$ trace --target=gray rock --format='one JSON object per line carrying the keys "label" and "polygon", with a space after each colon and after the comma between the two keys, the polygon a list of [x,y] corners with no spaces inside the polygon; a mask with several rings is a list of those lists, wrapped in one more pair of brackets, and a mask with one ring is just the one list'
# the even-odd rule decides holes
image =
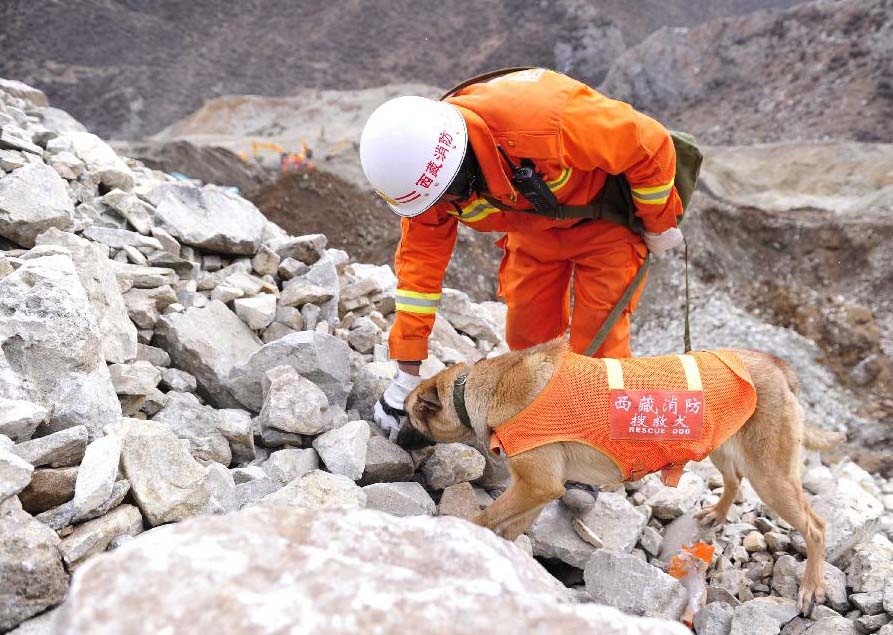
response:
{"label": "gray rock", "polygon": [[218,419],[217,425],[218,429],[229,442],[233,460],[239,462],[253,461],[256,457],[252,419],[250,413],[241,409],[222,409],[217,411]]}
{"label": "gray rock", "polygon": [[840,616],[835,617],[827,617],[819,619],[804,632],[808,635],[860,635],[860,631],[856,627],[852,621]]}
{"label": "gray rock", "polygon": [[367,497],[366,508],[374,509],[398,516],[434,515],[436,508],[434,501],[421,485],[416,482],[400,482],[396,483],[378,483],[365,486],[363,490]]}
{"label": "gray rock", "polygon": [[325,394],[318,386],[302,376],[292,366],[277,366],[267,371],[264,376],[269,384],[258,420],[262,429],[272,428],[286,432],[309,435],[317,435],[324,431],[324,413],[328,407],[328,400]]}
{"label": "gray rock", "polygon": [[536,519],[528,532],[531,540],[534,555],[539,557],[556,559],[583,570],[596,548],[581,539],[574,529],[572,523],[574,518],[572,512],[559,501],[553,501],[545,506]]}
{"label": "gray rock", "polygon": [[639,544],[647,554],[653,557],[657,557],[660,552],[663,540],[663,538],[657,530],[647,525],[642,531],[639,541]]}
{"label": "gray rock", "polygon": [[262,330],[272,323],[276,312],[276,297],[271,294],[262,294],[249,298],[239,298],[234,301],[235,312],[252,330]]}
{"label": "gray rock", "polygon": [[367,444],[370,434],[369,424],[364,421],[360,420],[347,423],[341,427],[322,434],[314,440],[313,446],[328,469],[333,473],[346,476],[354,481],[358,480],[362,477],[366,461]]}
{"label": "gray rock", "polygon": [[252,259],[252,267],[257,274],[261,276],[267,275],[274,276],[277,274],[278,268],[281,260],[280,256],[266,245],[262,245],[258,251]]}
{"label": "gray rock", "polygon": [[593,509],[582,518],[583,523],[601,539],[605,549],[628,553],[636,546],[642,531],[646,526],[648,519],[628,502],[624,494],[609,492],[603,492],[598,496]]}
{"label": "gray rock", "polygon": [[120,439],[113,435],[109,435],[95,440],[88,445],[79,469],[72,503],[77,515],[84,515],[94,510],[110,497],[118,474],[118,468],[120,460],[121,444]]}
{"label": "gray rock", "polygon": [[28,441],[38,426],[46,421],[49,415],[49,409],[29,401],[0,398],[0,434],[7,436],[16,442]]}
{"label": "gray rock", "polygon": [[453,289],[444,289],[439,308],[439,314],[446,318],[454,328],[478,340],[482,340],[495,344],[500,344],[502,338],[497,326],[492,320],[487,310],[471,302],[467,294]]}
{"label": "gray rock", "polygon": [[878,614],[880,615],[868,616],[861,616],[855,620],[856,629],[860,633],[874,633],[884,626],[891,622],[891,616],[884,614]]}
{"label": "gray rock", "polygon": [[54,532],[22,511],[13,511],[0,516],[0,567],[0,631],[6,632],[26,619],[62,602],[68,586],[68,576],[65,571],[58,548],[61,541]]}
{"label": "gray rock", "polygon": [[310,448],[306,449],[287,448],[272,453],[267,461],[262,464],[262,471],[281,486],[291,482],[307,473],[319,469],[319,456],[315,450]]}
{"label": "gray rock", "polygon": [[280,278],[284,280],[288,280],[304,274],[309,270],[309,266],[306,264],[293,258],[284,258],[280,263],[277,272]]}
{"label": "gray rock", "polygon": [[197,388],[197,382],[194,376],[184,371],[174,368],[166,368],[161,370],[161,379],[159,384],[161,388],[168,391],[183,392],[194,392]]}
{"label": "gray rock", "polygon": [[264,343],[268,343],[298,332],[298,331],[278,322],[272,322],[264,331],[261,338]]}
{"label": "gray rock", "polygon": [[167,352],[160,348],[143,344],[137,344],[137,359],[150,362],[156,367],[165,368],[169,367],[171,363],[170,357]]}
{"label": "gray rock", "polygon": [[51,467],[66,467],[79,464],[83,458],[88,439],[88,429],[84,426],[76,426],[18,444],[12,448],[12,452],[35,467],[47,465]]}
{"label": "gray rock", "polygon": [[697,635],[729,635],[734,611],[734,607],[726,602],[713,602],[705,606],[695,614],[693,622],[694,630]]}
{"label": "gray rock", "polygon": [[320,307],[314,304],[305,304],[301,309],[301,316],[304,323],[304,330],[315,330],[316,326],[320,319],[321,311]]}
{"label": "gray rock", "polygon": [[155,223],[183,244],[223,254],[252,255],[256,253],[261,244],[266,220],[252,203],[221,188],[210,186],[199,188],[189,183],[165,183],[152,190],[148,195],[155,208]]}
{"label": "gray rock", "polygon": [[672,520],[693,509],[696,503],[704,493],[706,485],[702,477],[692,472],[684,472],[677,487],[665,487],[648,498],[646,502],[652,508],[654,516],[663,520]]}
{"label": "gray rock", "polygon": [[[338,273],[338,267],[346,261],[346,254],[338,250],[328,249],[321,259],[313,265],[303,278],[314,284],[329,290],[332,294],[332,299],[319,304],[320,310],[319,319],[327,321],[331,325],[337,324],[339,316],[340,283]],[[304,306],[313,306],[313,304],[308,304]]]}
{"label": "gray rock", "polygon": [[380,328],[367,318],[360,318],[355,324],[348,334],[348,343],[354,350],[365,354],[372,353],[375,345],[378,341],[381,332]]}
{"label": "gray rock", "polygon": [[177,274],[172,269],[159,267],[151,267],[112,260],[110,262],[119,283],[124,288],[152,289],[176,283],[178,279]]}
{"label": "gray rock", "polygon": [[248,465],[250,466],[243,467],[231,468],[230,471],[233,477],[234,483],[237,485],[250,482],[259,479],[265,479],[269,478],[267,472],[259,465]]}
{"label": "gray rock", "polygon": [[42,149],[34,143],[30,132],[11,124],[4,124],[0,131],[0,148],[10,149],[25,152],[38,157],[42,156]]}
{"label": "gray rock", "polygon": [[41,614],[22,623],[14,630],[10,631],[8,635],[54,635],[53,632],[56,616],[59,609],[57,608]]}
{"label": "gray rock", "polygon": [[[578,632],[611,635],[685,635],[684,625],[626,616],[609,607],[568,603],[567,591],[527,554],[489,532],[457,519],[420,517],[402,520],[375,511],[319,513],[261,507],[224,517],[207,517],[140,535],[115,551],[86,562],[76,578],[58,625],[59,635],[108,635],[112,633],[176,633],[182,635],[223,631],[235,635],[276,631],[312,635],[357,632],[373,629],[382,635],[406,633],[502,633],[553,635]],[[131,607],[126,612],[101,610],[108,605]],[[493,604],[494,591],[502,600]],[[249,603],[232,598],[253,598]],[[375,598],[372,603],[357,598]]]}
{"label": "gray rock", "polygon": [[266,477],[235,485],[235,492],[236,508],[240,509],[257,504],[265,497],[273,493],[282,488],[280,483],[268,477]]}
{"label": "gray rock", "polygon": [[363,485],[384,482],[397,482],[410,480],[414,472],[414,466],[411,456],[404,450],[384,437],[373,435],[367,441],[366,461],[362,478],[359,482]]}
{"label": "gray rock", "polygon": [[850,601],[862,614],[869,615],[874,615],[884,611],[883,601],[884,599],[883,590],[873,591],[875,592],[863,593],[855,593],[849,596]]}
{"label": "gray rock", "polygon": [[[153,209],[134,194],[118,189],[114,189],[101,197],[97,201],[114,210],[141,234],[147,235],[152,231],[153,217]],[[146,241],[152,241],[161,249],[160,243],[154,238],[147,238]]]}
{"label": "gray rock", "polygon": [[146,395],[157,386],[161,378],[161,372],[149,362],[143,361],[135,361],[128,364],[112,364],[109,368],[110,376],[117,395]]}
{"label": "gray rock", "polygon": [[118,285],[114,271],[109,263],[107,250],[73,234],[52,228],[36,238],[36,245],[54,245],[66,248],[70,254],[80,281],[94,310],[101,338],[102,353],[106,361],[112,363],[121,363],[133,360],[137,353],[137,335],[135,325],[129,320],[127,308]]}
{"label": "gray rock", "polygon": [[153,526],[175,521],[209,511],[211,506],[210,468],[203,468],[190,454],[185,443],[176,437],[167,425],[157,422],[125,421],[118,427],[122,442],[121,469],[131,485],[134,500],[149,524]]}
{"label": "gray rock", "polygon": [[90,173],[94,175],[105,185],[110,188],[118,188],[128,191],[132,189],[134,184],[134,175],[123,160],[104,142],[97,136],[88,132],[68,132],[52,140],[47,145],[47,150],[52,153],[63,151],[70,151],[83,161]]}
{"label": "gray rock", "polygon": [[[796,600],[805,570],[806,565],[805,561],[798,562],[793,556],[783,555],[776,560],[771,581],[771,588],[782,597]],[[846,577],[841,570],[826,562],[824,570],[824,579],[826,587],[826,605],[837,611],[846,611],[849,607],[846,589]]]}
{"label": "gray rock", "polygon": [[49,102],[47,97],[44,92],[25,83],[17,80],[4,79],[0,78],[0,93],[5,93],[13,97],[24,100],[34,106],[43,108],[42,112],[46,117],[46,111],[51,110],[55,111],[57,109],[47,109]]}
{"label": "gray rock", "polygon": [[872,541],[856,545],[852,558],[847,569],[847,584],[855,593],[879,591],[884,591],[886,581],[893,580],[893,545],[887,540],[876,538]]}
{"label": "gray rock", "polygon": [[123,295],[129,317],[139,328],[148,329],[154,329],[162,311],[177,302],[177,296],[169,285],[164,285],[156,288],[148,289],[133,288]]}
{"label": "gray rock", "polygon": [[838,478],[833,494],[817,497],[813,502],[814,510],[826,521],[826,560],[834,564],[842,563],[856,544],[870,540],[878,525],[883,511],[883,504],[876,498],[870,494],[857,483],[847,478]]}
{"label": "gray rock", "polygon": [[352,376],[353,383],[346,407],[358,409],[361,417],[372,421],[374,405],[386,389],[396,375],[396,364],[392,362],[380,362],[364,363]]}
{"label": "gray rock", "polygon": [[42,163],[32,163],[18,169],[0,179],[0,236],[7,238],[25,247],[34,247],[36,237],[51,228],[66,230],[73,226],[74,208],[72,201],[68,196],[65,181],[50,167]]}
{"label": "gray rock", "polygon": [[483,456],[475,449],[460,443],[436,444],[432,454],[425,462],[422,467],[422,471],[429,485],[435,489],[442,489],[461,482],[472,481],[482,476],[486,462]]}
{"label": "gray rock", "polygon": [[883,594],[883,606],[885,611],[893,616],[893,580],[888,580],[885,584]]}
{"label": "gray rock", "polygon": [[198,461],[206,464],[214,461],[228,466],[232,460],[232,454],[229,442],[220,430],[218,411],[209,406],[202,405],[196,397],[190,393],[168,393],[168,400],[162,409],[153,417],[153,421],[166,423],[177,437],[188,441],[191,454]]}
{"label": "gray rock", "polygon": [[297,307],[299,308],[308,303],[319,305],[330,300],[334,295],[332,291],[328,289],[315,284],[304,278],[296,278],[285,284],[279,299],[279,305],[283,307]]}
{"label": "gray rock", "polygon": [[604,550],[596,550],[585,565],[584,576],[586,589],[593,601],[618,608],[626,613],[666,618],[676,620],[680,619],[687,605],[688,593],[678,580],[631,555]]}
{"label": "gray rock", "polygon": [[344,408],[350,386],[349,350],[347,344],[333,336],[305,331],[265,344],[245,361],[232,368],[227,385],[233,396],[252,412],[259,412],[263,405],[263,379],[266,371],[279,366],[291,366],[301,375],[321,388],[326,395],[330,404]]}
{"label": "gray rock", "polygon": [[14,272],[0,280],[0,370],[7,364],[16,370],[10,372],[23,388],[21,398],[8,392],[3,396],[28,399],[51,410],[50,420],[42,429],[51,432],[78,425],[86,425],[92,436],[105,425],[119,419],[121,411],[101,350],[101,337],[92,308],[69,256],[54,255],[27,260]]}
{"label": "gray rock", "polygon": [[748,601],[735,608],[732,621],[731,635],[767,635],[771,633],[778,633],[784,625],[798,615],[798,610],[795,601],[777,597],[763,597]]}
{"label": "gray rock", "polygon": [[325,250],[327,239],[322,233],[295,237],[290,236],[269,242],[269,247],[278,254],[283,261],[289,258],[311,265],[317,262],[322,256]]}
{"label": "gray rock", "polygon": [[30,483],[19,495],[23,509],[34,516],[71,500],[73,496],[78,469],[76,466],[71,468],[45,469],[38,469],[33,472]]}
{"label": "gray rock", "polygon": [[278,506],[297,507],[314,510],[357,509],[365,507],[367,498],[363,490],[347,477],[318,470],[314,470],[292,481],[281,489],[261,499],[261,504],[269,506]]}
{"label": "gray rock", "polygon": [[147,255],[155,251],[159,251],[163,249],[161,242],[153,237],[145,236],[139,233],[123,229],[97,226],[91,226],[83,231],[83,236],[95,242],[99,242],[113,249],[121,249],[126,246],[132,246]]}
{"label": "gray rock", "polygon": [[176,367],[191,373],[197,379],[200,391],[214,406],[227,408],[240,407],[239,401],[230,394],[225,385],[228,376],[235,366],[249,359],[261,348],[260,342],[248,327],[222,303],[213,301],[203,308],[191,308],[182,313],[167,315],[159,319],[156,330],[156,336],[161,347],[167,351]]}
{"label": "gray rock", "polygon": [[90,555],[100,553],[106,550],[113,539],[123,535],[134,536],[142,532],[143,528],[143,519],[137,507],[130,505],[121,505],[106,515],[74,527],[74,531],[63,539],[59,548],[65,563],[69,567],[80,562]]}
{"label": "gray rock", "polygon": [[15,454],[6,449],[0,447],[0,503],[10,497],[17,495],[28,486],[31,481],[34,468],[31,464]]}
{"label": "gray rock", "polygon": [[[437,515],[450,515],[471,520],[481,510],[473,487],[470,483],[461,483],[445,488],[437,507]],[[531,556],[532,554],[532,544],[531,546]]]}

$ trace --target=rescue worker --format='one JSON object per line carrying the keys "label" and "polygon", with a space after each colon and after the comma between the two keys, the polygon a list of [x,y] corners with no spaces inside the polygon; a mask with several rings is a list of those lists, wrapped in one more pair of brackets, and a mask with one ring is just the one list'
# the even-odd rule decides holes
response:
{"label": "rescue worker", "polygon": [[[375,407],[375,420],[388,432],[399,427],[406,395],[418,384],[420,364],[428,355],[427,344],[441,295],[442,278],[455,246],[458,222],[480,231],[506,233],[497,243],[505,251],[499,270],[499,294],[507,304],[506,340],[511,349],[522,349],[563,335],[570,323],[570,347],[583,353],[641,266],[648,250],[658,254],[677,246],[683,239],[676,222],[683,209],[674,185],[676,155],[670,135],[657,121],[564,75],[544,69],[528,69],[467,86],[443,101],[411,96],[398,97],[378,106],[366,123],[359,142],[362,168],[375,190],[401,218],[402,237],[395,256],[397,317],[389,337],[390,356],[398,362],[398,374]],[[636,213],[645,229],[641,235],[624,225],[601,219],[556,219],[532,213],[533,205],[512,185],[512,165],[531,164],[561,205],[585,206],[596,198],[609,175],[624,175],[631,188]],[[630,313],[635,307],[636,297],[595,354],[600,357],[630,357]],[[574,295],[572,313],[570,306],[571,279]]]}

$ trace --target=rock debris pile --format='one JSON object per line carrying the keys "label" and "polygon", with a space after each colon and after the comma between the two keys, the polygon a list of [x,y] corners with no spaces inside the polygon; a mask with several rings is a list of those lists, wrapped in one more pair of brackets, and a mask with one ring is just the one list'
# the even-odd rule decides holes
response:
{"label": "rock debris pile", "polygon": [[[289,236],[230,189],[181,181],[124,158],[28,86],[3,79],[0,89],[0,632],[55,633],[200,632],[225,619],[231,632],[420,632],[450,626],[454,633],[473,633],[512,623],[516,632],[556,633],[586,629],[604,633],[686,633],[679,622],[688,595],[665,571],[668,559],[701,533],[688,519],[693,509],[716,500],[722,479],[708,464],[695,465],[676,490],[651,477],[601,496],[583,520],[606,545],[598,550],[578,538],[564,503],[553,502],[516,546],[467,523],[434,515],[469,518],[491,502],[508,473],[480,447],[449,444],[410,454],[389,441],[371,420],[372,406],[395,372],[384,342],[393,317],[396,280],[389,267],[351,263],[346,252],[327,248],[325,235]],[[805,551],[803,540],[746,490],[727,524],[713,533],[718,552],[707,579],[709,604],[696,619],[698,633],[799,633],[888,632],[893,605],[893,483],[871,476],[849,461],[828,469],[813,456],[804,482],[828,524],[829,598],[809,619],[795,617],[794,600]],[[505,306],[494,302],[475,304],[459,291],[446,290],[423,373],[504,351]]]}

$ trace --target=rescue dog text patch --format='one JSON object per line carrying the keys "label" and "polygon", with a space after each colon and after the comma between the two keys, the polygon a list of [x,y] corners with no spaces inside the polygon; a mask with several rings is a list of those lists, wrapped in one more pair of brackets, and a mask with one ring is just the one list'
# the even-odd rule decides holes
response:
{"label": "rescue dog text patch", "polygon": [[609,438],[615,440],[656,440],[665,441],[682,440],[687,441],[698,440],[703,436],[704,420],[704,391],[648,389],[650,390],[621,390],[610,390],[610,429]]}

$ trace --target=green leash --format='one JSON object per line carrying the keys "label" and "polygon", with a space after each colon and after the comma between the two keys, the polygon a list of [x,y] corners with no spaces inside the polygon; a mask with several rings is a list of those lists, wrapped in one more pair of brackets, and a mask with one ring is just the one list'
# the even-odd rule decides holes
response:
{"label": "green leash", "polygon": [[[588,357],[592,357],[602,344],[638,290],[642,285],[650,265],[651,254],[648,253],[636,276],[630,283],[617,303],[611,311],[603,324],[584,353]],[[687,242],[683,237],[685,269],[685,298],[684,321],[684,352],[688,353],[692,350],[690,330],[689,311],[690,296],[689,291],[688,256]]]}

